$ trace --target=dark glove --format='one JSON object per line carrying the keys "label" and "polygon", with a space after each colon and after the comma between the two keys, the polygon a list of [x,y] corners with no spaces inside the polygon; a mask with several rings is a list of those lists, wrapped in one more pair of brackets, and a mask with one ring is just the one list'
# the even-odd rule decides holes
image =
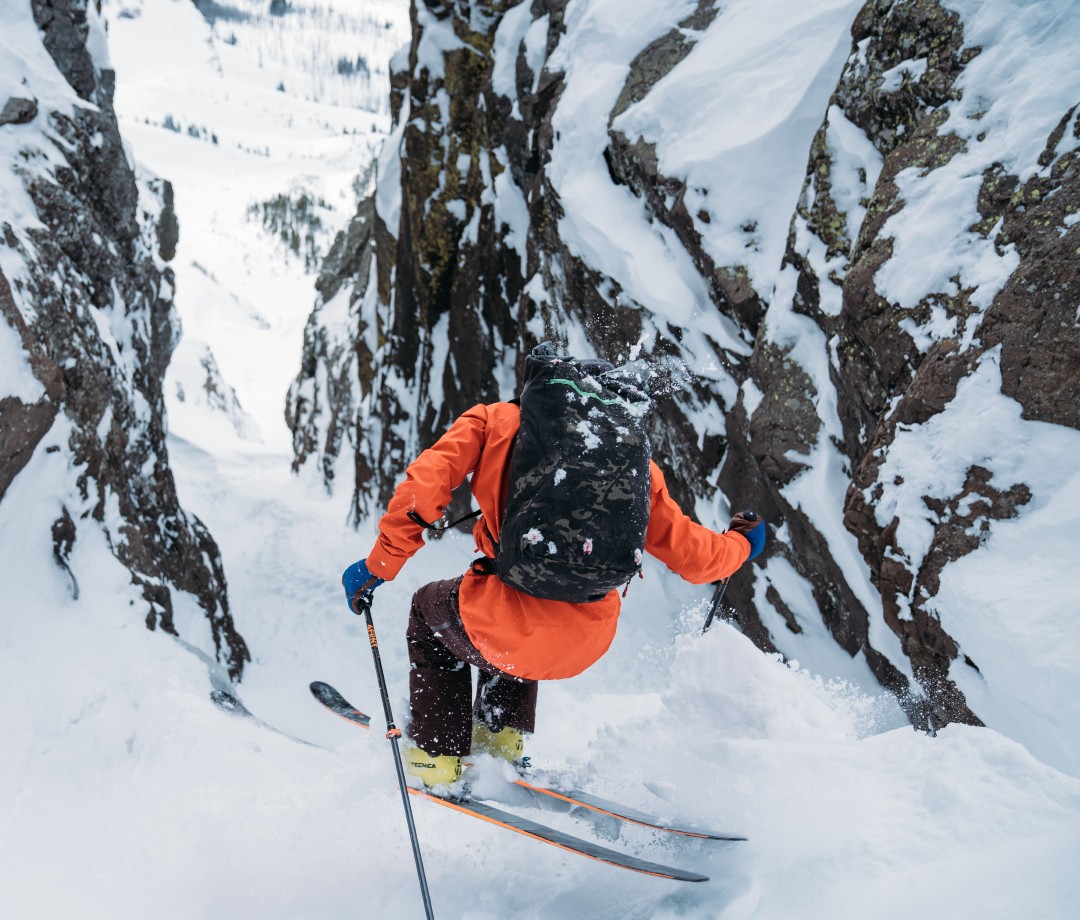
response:
{"label": "dark glove", "polygon": [[384,583],[384,579],[378,578],[371,573],[367,567],[365,558],[346,568],[342,576],[342,581],[348,606],[351,612],[358,612],[357,603],[360,598],[370,596],[378,586]]}
{"label": "dark glove", "polygon": [[766,539],[766,530],[763,519],[753,511],[748,510],[736,514],[731,520],[729,529],[739,533],[747,539],[751,547],[751,551],[748,559],[752,559],[761,553],[764,548]]}

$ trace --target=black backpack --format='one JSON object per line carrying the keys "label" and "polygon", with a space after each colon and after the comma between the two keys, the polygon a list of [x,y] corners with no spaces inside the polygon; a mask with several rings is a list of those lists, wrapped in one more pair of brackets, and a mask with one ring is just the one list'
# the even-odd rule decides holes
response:
{"label": "black backpack", "polygon": [[520,399],[521,423],[508,468],[508,493],[494,565],[497,576],[517,590],[538,598],[577,602],[596,601],[640,572],[650,509],[650,447],[646,429],[652,402],[631,374],[601,361],[582,361],[560,355],[546,342],[526,357],[524,383]]}

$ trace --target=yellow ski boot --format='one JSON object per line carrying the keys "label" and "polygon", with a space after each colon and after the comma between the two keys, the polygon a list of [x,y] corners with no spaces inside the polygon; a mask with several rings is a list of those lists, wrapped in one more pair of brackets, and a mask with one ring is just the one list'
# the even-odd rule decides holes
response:
{"label": "yellow ski boot", "polygon": [[406,773],[421,780],[425,786],[430,787],[452,783],[461,778],[462,768],[462,757],[455,755],[432,756],[410,742],[406,742],[404,756]]}
{"label": "yellow ski boot", "polygon": [[493,730],[483,722],[474,722],[472,734],[472,752],[486,754],[508,761],[518,769],[528,766],[528,760],[524,755],[524,736],[522,732],[509,727]]}

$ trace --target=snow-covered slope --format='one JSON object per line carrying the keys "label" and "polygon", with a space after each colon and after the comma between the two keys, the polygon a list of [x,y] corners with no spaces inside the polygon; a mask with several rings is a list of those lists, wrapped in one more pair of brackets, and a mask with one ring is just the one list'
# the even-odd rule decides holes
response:
{"label": "snow-covered slope", "polygon": [[[585,788],[664,815],[747,833],[746,845],[672,842],[630,827],[609,843],[649,859],[694,868],[713,880],[693,886],[625,873],[416,801],[416,817],[437,917],[474,920],[601,918],[837,918],[926,916],[976,920],[1071,917],[1080,888],[1072,863],[1080,837],[1080,782],[1046,767],[1015,743],[988,729],[952,725],[933,739],[896,724],[891,704],[812,677],[763,654],[726,623],[699,637],[703,608],[681,599],[678,587],[653,580],[647,604],[682,611],[677,629],[632,612],[610,656],[583,678],[544,685],[533,757]],[[237,610],[256,655],[240,693],[256,714],[319,748],[224,714],[209,702],[201,663],[180,649],[124,631],[105,657],[100,637],[83,618],[68,627],[58,660],[68,678],[63,695],[36,709],[30,693],[4,694],[5,737],[26,745],[28,756],[0,776],[6,806],[0,832],[0,908],[18,917],[191,918],[416,917],[421,909],[390,753],[380,731],[363,732],[333,718],[306,696],[309,678],[329,679],[380,721],[365,634],[345,611],[332,580],[315,576],[345,539],[337,512],[318,497],[301,503],[272,472],[251,470],[245,480],[215,477],[208,468],[203,489],[218,515],[210,519],[234,572],[233,593],[256,606]],[[472,549],[462,540],[427,548],[423,565],[378,592],[375,614],[398,715],[403,714],[407,672],[400,612],[410,592],[430,575],[453,573]],[[50,640],[52,620],[23,621],[9,637],[32,655]],[[286,533],[251,545],[268,528],[238,523],[252,507]],[[573,833],[591,835],[590,824],[541,814]]]}
{"label": "snow-covered slope", "polygon": [[[327,715],[306,694],[310,679],[330,680],[380,722],[367,636],[343,605],[337,574],[371,545],[373,522],[347,527],[350,495],[325,492],[322,475],[290,474],[291,443],[281,414],[314,291],[308,266],[247,210],[300,188],[330,203],[320,247],[356,208],[352,183],[384,125],[379,116],[328,104],[345,96],[306,98],[298,77],[228,58],[272,43],[252,20],[217,17],[212,27],[185,1],[105,2],[110,52],[117,69],[120,123],[147,184],[171,179],[178,226],[175,303],[185,331],[167,381],[170,462],[184,507],[200,515],[219,545],[234,617],[253,654],[238,687],[212,658],[208,622],[190,596],[177,592],[174,615],[182,642],[145,630],[138,592],[100,529],[84,530],[66,562],[82,591],[54,558],[52,501],[72,488],[68,458],[46,441],[1,497],[0,530],[7,607],[0,628],[0,915],[23,918],[400,918],[419,916],[421,908],[389,752],[379,730],[363,733]],[[765,654],[726,622],[699,636],[707,595],[651,564],[629,600],[611,653],[581,677],[542,686],[539,727],[528,753],[580,786],[644,809],[748,834],[745,845],[674,842],[628,827],[614,843],[646,858],[699,869],[713,880],[693,887],[622,872],[417,802],[416,811],[437,916],[474,920],[596,918],[961,918],[1072,918],[1080,891],[1073,863],[1080,841],[1080,781],[1038,759],[1015,740],[1036,715],[1065,741],[1075,732],[1046,700],[1068,690],[1068,595],[1053,578],[1074,544],[1066,465],[1049,462],[1029,478],[1033,492],[1060,488],[1062,497],[1015,521],[994,521],[988,551],[1017,554],[1048,533],[1058,538],[1026,571],[1057,604],[987,630],[959,599],[973,593],[1027,610],[1022,578],[1003,595],[985,567],[1005,565],[1000,555],[970,553],[940,586],[974,659],[1023,702],[995,729],[950,724],[935,739],[910,729],[892,696],[874,688],[867,664],[832,641],[808,586],[775,555],[766,570],[802,631],[792,633],[779,608],[769,626],[792,661]],[[407,659],[402,632],[408,597],[424,581],[461,572],[472,557],[472,540],[451,535],[434,544],[376,595],[375,617],[398,720],[406,719]],[[541,63],[554,48],[559,5],[523,4],[508,11],[496,89],[519,79],[543,95]],[[575,3],[566,8],[579,50],[597,47],[590,23],[621,37],[622,74],[640,48],[695,5],[663,6],[626,16],[627,5]],[[957,391],[958,423],[990,410],[998,424],[1071,436],[1062,426],[1022,419],[1000,396],[990,362]],[[835,66],[845,6],[821,5],[836,40],[804,48],[808,86]],[[910,427],[892,444],[889,470],[917,481],[926,428]],[[11,344],[0,338],[6,392],[24,402],[41,396]],[[268,726],[230,717],[210,703],[210,687],[230,686]],[[1061,657],[1044,660],[1048,696],[1033,692],[1027,647],[1044,652],[1054,641]],[[494,179],[507,221],[523,218],[508,169]],[[718,432],[726,422],[710,402],[699,402],[690,426]],[[1020,442],[992,460],[1002,477],[1028,462]],[[733,149],[716,142],[701,165],[725,174]],[[783,136],[811,141],[813,126],[792,114]],[[704,64],[692,52],[668,78],[690,80]],[[767,594],[764,580],[731,596],[740,607]],[[778,34],[803,5],[770,8]],[[788,85],[775,114],[798,113],[799,94]],[[661,106],[624,112],[654,126],[664,121]],[[749,407],[763,395],[747,382],[729,395]],[[431,340],[452,365],[446,322]],[[588,835],[606,830],[559,817],[560,827]],[[34,49],[34,27],[22,21],[20,55]],[[294,8],[353,10],[353,4],[293,3]],[[729,4],[723,16],[749,15],[755,4]],[[200,6],[260,12],[238,1]],[[347,296],[334,317],[356,321]],[[379,198],[384,222],[401,202]],[[511,386],[508,360],[501,361],[499,386]],[[537,102],[514,86],[520,111]],[[644,241],[674,251],[674,236]],[[514,69],[519,42],[530,67]],[[595,159],[581,165],[606,182]],[[298,39],[287,58],[306,60]],[[607,73],[597,92],[619,82]]]}
{"label": "snow-covered slope", "polygon": [[[270,16],[268,3],[241,2],[210,4],[216,11],[212,25],[192,3],[108,0],[103,7],[109,19],[121,125],[141,165],[171,180],[180,221],[178,255],[174,262],[183,334],[166,387],[172,433],[198,440],[208,424],[235,430],[242,438],[278,447],[288,435],[281,418],[284,396],[282,370],[296,366],[301,333],[314,296],[311,276],[366,189],[353,186],[365,172],[386,131],[387,61],[407,26],[407,9],[400,3],[375,3],[358,10],[348,4],[292,3],[286,16]],[[326,68],[348,55],[372,59],[367,78]],[[208,422],[207,407],[219,409],[218,422]]]}

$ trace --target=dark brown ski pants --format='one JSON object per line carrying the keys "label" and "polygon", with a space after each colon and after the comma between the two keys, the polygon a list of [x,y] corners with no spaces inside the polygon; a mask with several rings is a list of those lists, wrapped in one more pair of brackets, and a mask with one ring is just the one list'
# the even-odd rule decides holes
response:
{"label": "dark brown ski pants", "polygon": [[[463,755],[470,753],[473,720],[484,722],[494,729],[509,727],[525,732],[534,731],[537,693],[537,682],[514,677],[499,670],[485,659],[469,640],[459,613],[458,592],[462,578],[432,582],[419,589],[413,597],[407,634],[410,662],[410,688],[411,720],[407,732],[415,743],[430,756]],[[472,679],[470,665],[479,670],[475,698],[472,702]]]}

